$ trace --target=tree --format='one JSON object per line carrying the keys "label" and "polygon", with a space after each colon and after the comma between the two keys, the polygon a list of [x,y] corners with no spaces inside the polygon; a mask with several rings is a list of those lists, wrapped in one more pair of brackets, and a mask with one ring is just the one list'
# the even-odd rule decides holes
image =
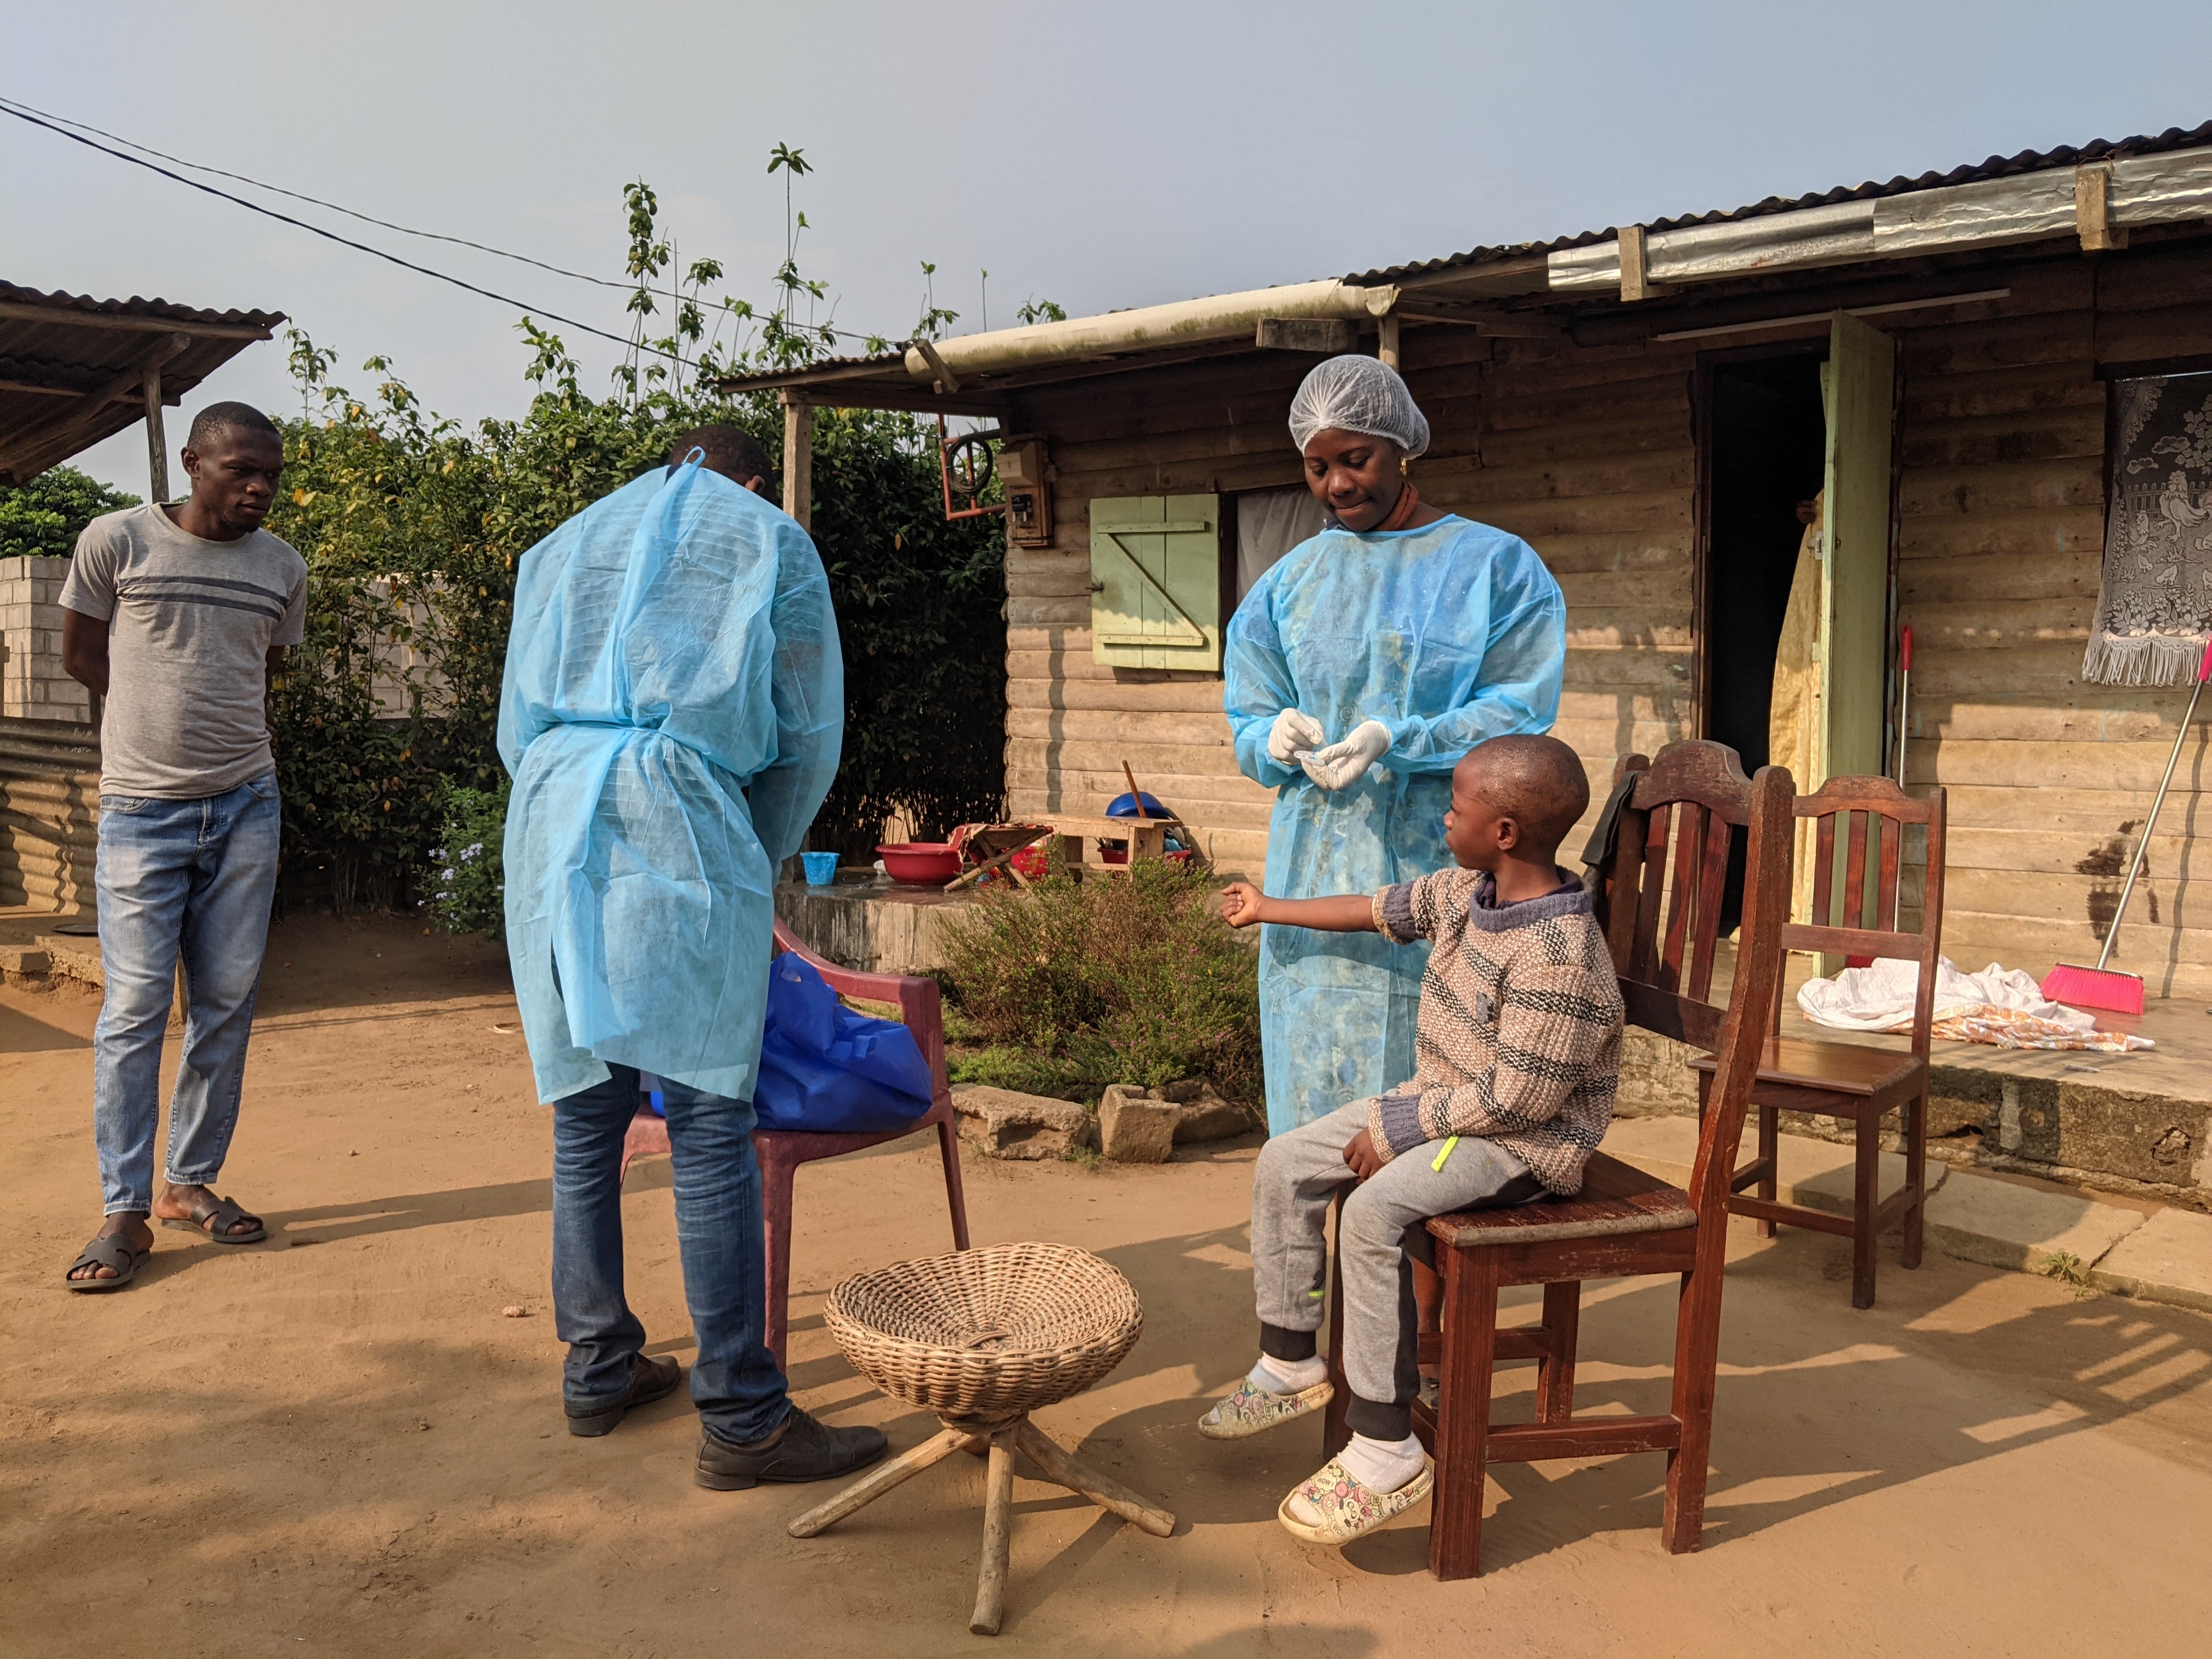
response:
{"label": "tree", "polygon": [[96,516],[140,504],[138,497],[108,488],[73,466],[53,465],[21,486],[0,487],[0,558],[17,556],[71,556],[79,533]]}

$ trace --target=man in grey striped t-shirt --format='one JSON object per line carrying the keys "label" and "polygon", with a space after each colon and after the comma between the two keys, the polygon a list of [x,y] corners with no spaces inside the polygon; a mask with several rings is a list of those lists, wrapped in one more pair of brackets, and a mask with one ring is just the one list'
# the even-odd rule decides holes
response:
{"label": "man in grey striped t-shirt", "polygon": [[[277,866],[280,809],[266,715],[266,686],[286,647],[303,640],[307,567],[293,547],[261,529],[283,466],[282,435],[264,414],[240,403],[204,409],[194,421],[181,457],[193,487],[185,502],[139,507],[95,519],[81,535],[63,592],[64,667],[104,702],[96,890],[106,997],[94,1035],[94,1125],[106,1221],[65,1274],[72,1291],[115,1291],[131,1282],[151,1251],[149,1217],[188,1228],[220,1244],[251,1243],[268,1236],[261,1220],[213,1191],[237,1121],[246,1050]],[[170,1116],[164,1191],[152,1192],[162,1039],[180,957],[189,1011]]]}

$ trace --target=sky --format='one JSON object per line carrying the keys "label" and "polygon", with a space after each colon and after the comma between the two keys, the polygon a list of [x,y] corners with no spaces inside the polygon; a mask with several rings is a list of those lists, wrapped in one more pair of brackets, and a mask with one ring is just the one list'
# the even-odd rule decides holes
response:
{"label": "sky", "polygon": [[[814,170],[796,185],[804,272],[827,283],[839,328],[901,337],[922,308],[924,259],[959,331],[1008,325],[1025,298],[1050,298],[1077,314],[1286,283],[1959,166],[1993,155],[2194,125],[2212,116],[2212,4],[2115,0],[2091,11],[2048,0],[1723,3],[138,3],[65,7],[0,0],[0,94],[168,152],[386,218],[618,279],[626,245],[622,189],[640,177],[654,187],[681,259],[720,258],[730,293],[765,304],[784,245],[783,182],[766,171],[772,146],[793,145]],[[362,360],[381,353],[433,410],[466,421],[520,413],[528,399],[520,312],[313,237],[0,116],[0,278],[33,288],[279,312],[338,357],[337,382],[372,389]],[[621,333],[623,294],[284,203],[288,210],[523,301]],[[168,419],[172,464],[192,410],[221,398],[297,410],[282,341],[249,347]],[[145,493],[144,438],[137,426],[76,459],[97,477]],[[621,349],[555,325],[600,388]]]}

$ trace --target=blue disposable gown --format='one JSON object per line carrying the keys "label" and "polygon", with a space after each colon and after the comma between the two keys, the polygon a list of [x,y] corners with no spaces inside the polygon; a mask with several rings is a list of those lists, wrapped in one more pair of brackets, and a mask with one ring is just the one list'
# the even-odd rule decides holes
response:
{"label": "blue disposable gown", "polygon": [[605,1079],[609,1063],[629,1065],[723,1097],[750,1100],[758,1062],[772,944],[774,873],[798,848],[835,775],[842,735],[842,662],[824,572],[811,538],[793,520],[752,493],[696,464],[648,473],[572,519],[526,554],[520,568],[498,731],[500,754],[514,778],[504,842],[506,916],[514,977],[540,1098],[550,1102]]}
{"label": "blue disposable gown", "polygon": [[[1297,546],[1259,578],[1227,629],[1224,703],[1240,770],[1278,792],[1270,822],[1265,891],[1285,898],[1367,893],[1451,865],[1442,832],[1452,768],[1472,747],[1495,735],[1547,731],[1557,716],[1564,665],[1565,609],[1558,584],[1525,541],[1450,515],[1425,528],[1364,535],[1330,529]],[[1260,980],[1265,1080],[1271,1133],[1282,1133],[1413,1076],[1415,1012],[1428,946],[1393,946],[1374,933],[1339,934],[1268,924],[1262,930]],[[1392,747],[1360,781],[1333,794],[1269,756],[1267,744],[1277,714],[1293,706],[1314,717],[1334,742],[1370,718],[1390,730]]]}

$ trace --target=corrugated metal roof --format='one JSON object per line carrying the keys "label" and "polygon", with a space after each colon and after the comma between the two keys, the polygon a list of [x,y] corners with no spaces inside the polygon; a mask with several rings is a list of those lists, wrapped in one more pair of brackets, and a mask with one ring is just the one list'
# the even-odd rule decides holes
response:
{"label": "corrugated metal roof", "polygon": [[[0,482],[19,482],[143,418],[143,402],[136,383],[145,365],[158,357],[164,404],[174,404],[248,344],[270,337],[284,314],[233,309],[217,312],[155,299],[103,300],[64,293],[48,293],[0,281]],[[114,395],[94,407],[84,401],[105,390]]]}
{"label": "corrugated metal roof", "polygon": [[[2049,151],[2024,151],[2010,157],[1993,156],[1978,164],[1878,182],[1871,181],[1793,198],[1773,197],[1745,207],[1645,222],[1645,228],[1652,233],[1739,221],[1847,202],[1873,199],[2090,162],[2212,144],[2212,120],[2191,129],[2170,128],[2162,133],[2058,148]],[[1512,258],[1534,257],[1613,240],[1614,227],[1536,242],[1476,248],[1462,253],[1347,275],[1344,281],[1366,285],[1401,282],[1464,267]]]}

